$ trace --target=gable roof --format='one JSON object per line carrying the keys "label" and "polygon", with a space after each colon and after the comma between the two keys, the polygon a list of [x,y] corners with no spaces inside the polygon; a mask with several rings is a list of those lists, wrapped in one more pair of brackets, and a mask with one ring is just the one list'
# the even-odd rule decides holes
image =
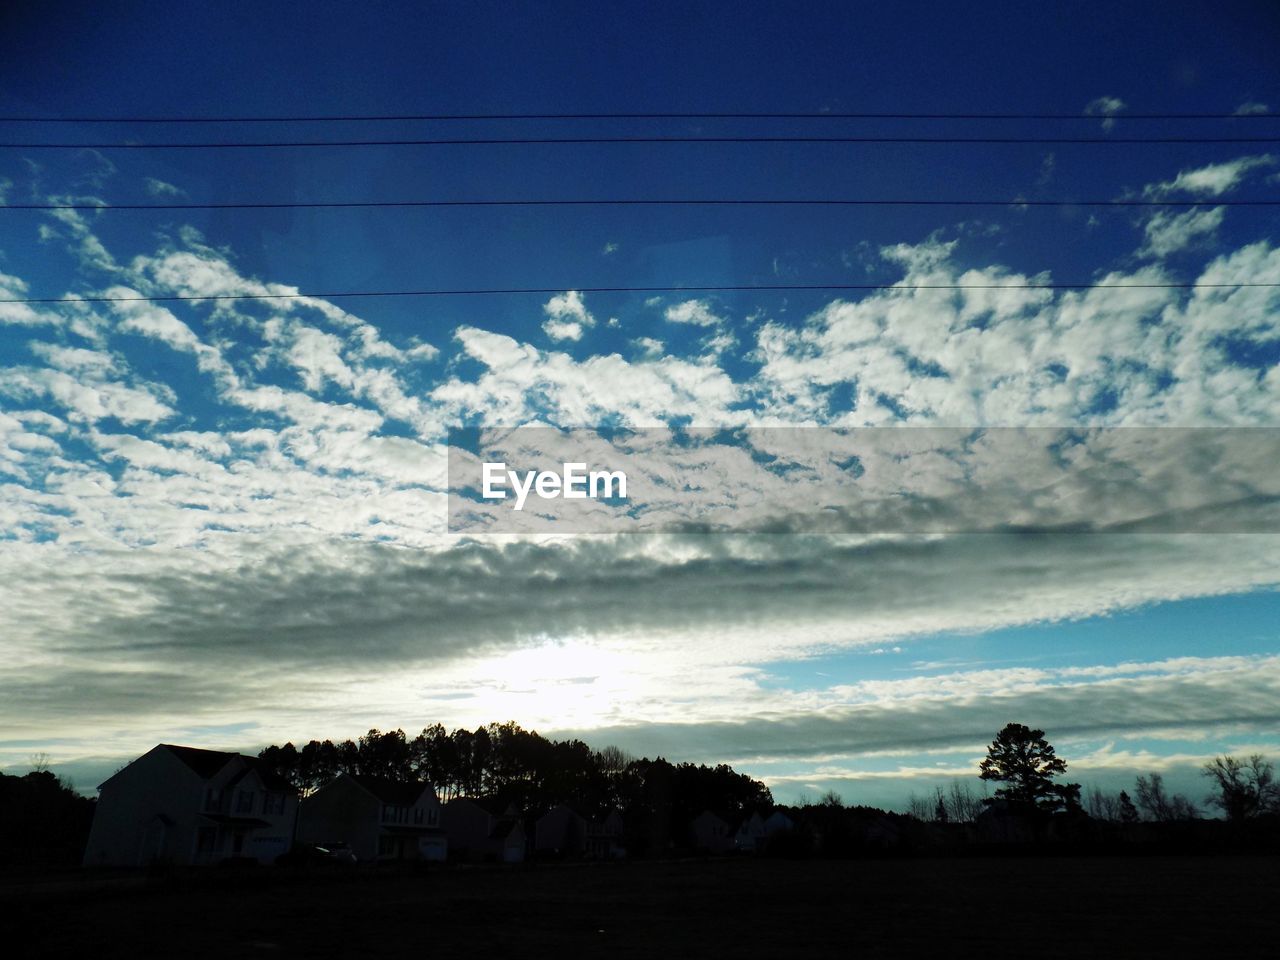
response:
{"label": "gable roof", "polygon": [[723,825],[727,830],[730,826],[729,822],[709,809],[705,809],[701,814],[694,818],[693,822],[696,823],[708,820]]}
{"label": "gable roof", "polygon": [[287,792],[292,789],[288,781],[272,770],[259,758],[238,753],[218,751],[171,744],[160,744],[204,780],[212,779],[232,760],[243,760],[245,768],[226,785],[235,786],[249,771],[256,772],[266,789]]}
{"label": "gable roof", "polygon": [[159,744],[182,762],[190,769],[203,779],[211,779],[229,762],[239,754],[171,744]]}
{"label": "gable roof", "polygon": [[349,778],[383,803],[401,806],[413,806],[431,786],[425,782],[401,781],[367,775],[348,774]]}
{"label": "gable roof", "polygon": [[505,802],[499,797],[495,795],[479,796],[473,796],[457,797],[450,801],[448,805],[463,803],[471,804],[493,817],[499,817],[506,816],[508,811],[512,806],[510,802]]}
{"label": "gable roof", "polygon": [[518,830],[523,834],[523,827],[519,820],[515,818],[507,818],[496,822],[490,832],[489,837],[492,839],[506,839]]}
{"label": "gable roof", "polygon": [[289,792],[293,790],[293,786],[286,778],[272,770],[260,758],[243,755],[233,755],[245,761],[245,768],[226,785],[229,787],[235,785],[251,772],[256,773],[265,788],[272,791]]}
{"label": "gable roof", "polygon": [[[294,789],[288,780],[274,771],[259,758],[238,753],[212,750],[181,745],[160,743],[142,756],[147,757],[161,749],[177,759],[200,779],[207,781],[212,779],[233,760],[244,760],[244,768],[225,785],[233,786],[249,772],[256,772],[266,789],[288,793]],[[118,770],[99,785],[100,789],[132,766],[136,759]]]}
{"label": "gable roof", "polygon": [[577,807],[568,803],[559,803],[549,809],[542,816],[537,818],[538,823],[563,810],[573,817],[584,822],[590,822],[591,818],[587,816]]}

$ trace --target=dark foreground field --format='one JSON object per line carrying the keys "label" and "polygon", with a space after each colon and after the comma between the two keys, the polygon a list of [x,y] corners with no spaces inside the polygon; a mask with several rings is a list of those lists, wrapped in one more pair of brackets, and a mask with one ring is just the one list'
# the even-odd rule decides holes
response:
{"label": "dark foreground field", "polygon": [[49,887],[38,895],[6,893],[0,901],[6,956],[175,957],[583,957],[639,958],[828,956],[852,952],[859,956],[1122,957],[1273,955],[1279,931],[1280,862],[1272,858],[1161,858],[905,860],[824,862],[743,860],[443,869],[420,875],[353,874],[342,877],[290,877],[271,870],[177,876],[138,887],[136,878],[108,890]]}

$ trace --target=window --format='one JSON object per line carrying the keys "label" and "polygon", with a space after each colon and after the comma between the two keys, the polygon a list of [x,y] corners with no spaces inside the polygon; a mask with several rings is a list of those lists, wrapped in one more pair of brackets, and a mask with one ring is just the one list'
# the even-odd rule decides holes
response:
{"label": "window", "polygon": [[392,804],[384,804],[382,810],[382,820],[385,822],[394,822],[395,808]]}
{"label": "window", "polygon": [[206,789],[204,809],[207,811],[216,811],[220,809],[222,800],[222,790],[210,787]]}
{"label": "window", "polygon": [[279,815],[284,813],[285,809],[285,795],[282,793],[276,793],[268,792],[263,794],[263,804],[262,811],[264,815]]}
{"label": "window", "polygon": [[395,856],[397,853],[397,838],[390,836],[384,835],[379,837],[378,846],[378,856]]}
{"label": "window", "polygon": [[420,807],[415,807],[413,812],[414,816],[414,823],[419,825],[423,823],[425,811]]}
{"label": "window", "polygon": [[428,825],[433,826],[437,824],[439,817],[439,811],[433,808],[428,811],[427,821]]}
{"label": "window", "polygon": [[216,827],[200,827],[197,831],[197,853],[205,854],[212,853],[216,847],[217,831]]}
{"label": "window", "polygon": [[238,814],[252,814],[254,805],[254,792],[246,790],[237,791],[235,811]]}

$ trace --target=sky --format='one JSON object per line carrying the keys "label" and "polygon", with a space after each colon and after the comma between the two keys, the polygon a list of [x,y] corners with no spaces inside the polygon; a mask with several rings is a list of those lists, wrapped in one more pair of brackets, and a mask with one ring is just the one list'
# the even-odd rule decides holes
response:
{"label": "sky", "polygon": [[[0,299],[186,296],[187,302],[0,303],[0,769],[19,773],[37,753],[83,791],[159,741],[252,751],[268,743],[502,721],[672,760],[733,763],[789,802],[835,788],[847,801],[892,806],[975,771],[985,745],[1010,720],[1045,729],[1076,781],[1116,790],[1152,770],[1200,801],[1199,765],[1220,752],[1280,754],[1280,542],[1266,509],[1226,528],[1031,534],[1000,529],[622,534],[453,535],[446,524],[446,452],[450,428],[997,428],[1216,428],[1239,449],[1260,449],[1236,428],[1276,427],[1280,406],[1280,285],[1280,262],[1280,208],[1229,202],[1280,199],[1280,13],[1269,3],[1127,4],[1121,9],[928,4],[682,5],[314,5],[304,14],[237,3],[185,8],[134,2],[93,23],[71,4],[7,4],[0,28]],[[1204,201],[1201,207],[614,206],[357,209],[111,210],[122,204],[387,200],[391,199],[824,198]],[[627,143],[203,149],[121,148],[106,144],[218,141],[630,135],[1091,137],[1104,143]],[[14,118],[604,113],[1067,113],[1077,120],[473,120],[317,123],[15,123]],[[257,299],[291,293],[526,287],[542,295]],[[883,284],[878,290],[582,293],[583,288]],[[1121,143],[1141,136],[1274,139],[1272,143]],[[1238,119],[1142,121],[1141,113],[1238,114]],[[23,210],[14,205],[75,202],[98,210]]]}

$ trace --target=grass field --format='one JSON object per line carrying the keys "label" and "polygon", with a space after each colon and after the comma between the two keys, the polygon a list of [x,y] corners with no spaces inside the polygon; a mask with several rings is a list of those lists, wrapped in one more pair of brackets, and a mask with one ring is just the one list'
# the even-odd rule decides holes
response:
{"label": "grass field", "polygon": [[106,890],[51,889],[38,896],[9,896],[0,907],[10,956],[173,957],[584,957],[648,958],[834,956],[1132,957],[1274,955],[1280,930],[1280,861],[1273,858],[1157,858],[800,861],[740,860],[442,869],[419,875],[362,874],[295,878],[268,869],[237,874],[216,871]]}

